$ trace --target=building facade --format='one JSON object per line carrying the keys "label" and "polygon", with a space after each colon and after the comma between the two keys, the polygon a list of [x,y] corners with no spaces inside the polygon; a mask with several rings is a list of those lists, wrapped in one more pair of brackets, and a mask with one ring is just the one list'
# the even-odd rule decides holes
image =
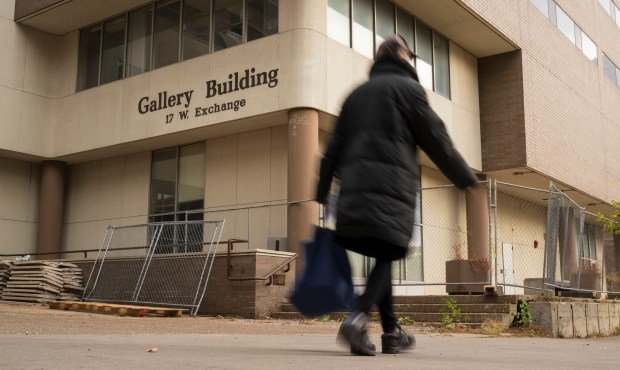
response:
{"label": "building facade", "polygon": [[[484,177],[544,189],[553,180],[590,211],[605,211],[612,200],[620,200],[620,4],[615,0],[521,0],[517,1],[435,0],[112,0],[104,2],[89,0],[9,0],[0,5],[0,180],[0,254],[45,252],[60,253],[99,247],[107,226],[178,220],[185,211],[200,210],[234,213],[246,208],[313,199],[317,160],[329,137],[343,100],[352,89],[367,79],[376,49],[384,37],[397,31],[414,46],[419,57],[414,62],[433,107],[444,120],[451,136],[472,169]],[[309,209],[294,211],[257,211],[253,219],[232,215],[223,236],[249,238],[250,228],[268,224],[268,231],[250,247],[274,249],[273,240],[283,240],[291,251],[297,251],[294,225],[312,221],[316,215]],[[424,281],[426,260],[441,259],[430,238],[418,229],[411,243],[420,252],[408,262],[416,266],[400,276],[406,280]],[[429,159],[421,156],[421,188],[448,183]],[[428,204],[418,207],[419,218],[424,219]],[[537,232],[544,238],[544,225]]]}

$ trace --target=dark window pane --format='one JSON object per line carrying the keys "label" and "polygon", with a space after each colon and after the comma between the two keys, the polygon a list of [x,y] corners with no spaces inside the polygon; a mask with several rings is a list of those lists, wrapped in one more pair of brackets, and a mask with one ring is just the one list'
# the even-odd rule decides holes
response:
{"label": "dark window pane", "polygon": [[603,62],[604,74],[615,84],[617,83],[616,68],[616,67],[612,61],[605,55],[603,55]]}
{"label": "dark window pane", "polygon": [[327,32],[329,37],[347,46],[350,46],[350,5],[349,0],[328,0],[327,21]]}
{"label": "dark window pane", "polygon": [[150,5],[136,10],[130,13],[129,18],[127,68],[126,76],[133,76],[150,70],[151,56],[152,7],[152,6]]}
{"label": "dark window pane", "polygon": [[104,30],[102,48],[101,84],[118,80],[124,78],[125,52],[125,39],[126,17],[123,15],[104,22]]}
{"label": "dark window pane", "polygon": [[156,3],[155,20],[153,64],[154,68],[162,67],[168,65],[178,62],[179,58],[179,38],[180,16],[180,1],[176,0],[174,1],[160,1]]}
{"label": "dark window pane", "polygon": [[414,49],[414,21],[413,17],[404,11],[399,8],[397,10],[397,33],[405,39],[409,45],[410,49]]}
{"label": "dark window pane", "polygon": [[98,85],[99,77],[99,73],[100,53],[102,28],[101,24],[100,24],[81,30],[80,35],[79,57],[78,74],[78,90],[82,90],[88,88],[93,87]]}
{"label": "dark window pane", "polygon": [[353,49],[369,58],[373,58],[373,36],[374,38],[373,29],[373,4],[372,0],[353,0]]}
{"label": "dark window pane", "polygon": [[151,183],[150,196],[150,213],[155,214],[171,212],[175,211],[176,196],[175,194],[176,188],[177,166],[177,149],[174,148],[153,152],[152,159]]}
{"label": "dark window pane", "polygon": [[214,29],[214,50],[221,50],[233,46],[238,45],[242,43],[242,28],[243,24],[242,17],[242,0],[214,0],[214,21],[213,25]]}
{"label": "dark window pane", "polygon": [[395,28],[394,17],[395,5],[388,0],[376,0],[376,47],[378,48],[385,39],[388,36],[395,33]]}
{"label": "dark window pane", "polygon": [[262,37],[274,34],[278,32],[278,0],[247,0],[246,6],[247,22],[247,41],[250,41],[258,39]]}
{"label": "dark window pane", "polygon": [[203,0],[187,0],[184,2],[183,21],[183,55],[182,59],[185,60],[209,53],[210,43],[209,39],[210,27],[210,12],[211,2]]}
{"label": "dark window pane", "polygon": [[427,89],[432,90],[433,88],[433,57],[432,34],[431,29],[420,22],[416,22],[416,52],[418,56],[416,60],[416,67],[421,84]]}
{"label": "dark window pane", "polygon": [[450,98],[450,74],[449,51],[449,44],[448,40],[434,33],[434,64],[435,86],[435,91],[446,98]]}

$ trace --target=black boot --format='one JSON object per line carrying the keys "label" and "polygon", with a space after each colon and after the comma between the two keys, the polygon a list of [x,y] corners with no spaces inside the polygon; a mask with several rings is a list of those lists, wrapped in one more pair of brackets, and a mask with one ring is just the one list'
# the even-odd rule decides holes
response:
{"label": "black boot", "polygon": [[376,349],[375,345],[371,343],[367,333],[367,324],[369,320],[369,317],[366,313],[357,311],[351,314],[340,327],[338,335],[338,340],[350,346],[351,353],[353,354],[367,356],[374,356],[376,353]]}
{"label": "black boot", "polygon": [[390,334],[384,333],[381,338],[382,340],[382,353],[387,354],[397,354],[403,350],[411,348],[411,349],[415,348],[416,342],[414,336],[407,335],[401,327],[397,324],[398,334]]}

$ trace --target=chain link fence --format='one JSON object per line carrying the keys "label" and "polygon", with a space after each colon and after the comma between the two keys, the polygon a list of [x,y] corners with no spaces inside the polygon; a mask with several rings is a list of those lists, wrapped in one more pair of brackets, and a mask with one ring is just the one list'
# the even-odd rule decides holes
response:
{"label": "chain link fence", "polygon": [[175,221],[116,227],[111,226],[107,230],[100,250],[94,263],[85,286],[83,300],[187,307],[191,309],[190,315],[195,315],[205,293],[215,256],[224,228],[224,221]]}

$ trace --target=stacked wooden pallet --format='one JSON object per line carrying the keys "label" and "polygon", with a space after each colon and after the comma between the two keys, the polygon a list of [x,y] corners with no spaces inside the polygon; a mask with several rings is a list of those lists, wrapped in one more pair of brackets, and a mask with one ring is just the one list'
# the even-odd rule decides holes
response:
{"label": "stacked wooden pallet", "polygon": [[60,262],[59,267],[61,270],[63,282],[63,289],[59,295],[58,298],[59,301],[76,301],[80,300],[84,289],[82,286],[82,273],[80,268],[76,265],[71,263],[65,262]]}
{"label": "stacked wooden pallet", "polygon": [[2,300],[25,302],[41,303],[56,299],[63,289],[62,271],[58,263],[43,261],[20,261],[15,263],[11,266],[10,273],[10,277],[2,293]]}
{"label": "stacked wooden pallet", "polygon": [[0,260],[0,294],[1,296],[3,290],[6,286],[8,280],[10,276],[10,268],[12,264],[12,262],[7,260]]}

